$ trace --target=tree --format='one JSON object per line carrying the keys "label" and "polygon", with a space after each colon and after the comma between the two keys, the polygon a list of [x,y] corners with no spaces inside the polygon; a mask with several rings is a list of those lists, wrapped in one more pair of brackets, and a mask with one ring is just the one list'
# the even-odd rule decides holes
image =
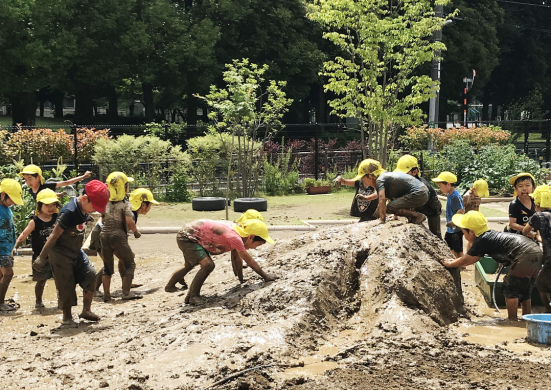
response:
{"label": "tree", "polygon": [[[235,150],[237,158],[237,170],[240,176],[238,183],[238,191],[240,196],[253,197],[257,189],[258,178],[262,163],[259,157],[261,146],[257,141],[262,130],[264,139],[278,128],[282,126],[281,119],[291,102],[285,95],[284,89],[286,82],[266,81],[263,76],[268,69],[267,64],[261,67],[251,63],[246,58],[226,65],[224,75],[225,88],[218,88],[212,85],[208,96],[197,96],[205,100],[212,111],[208,114],[213,123],[209,130],[215,133],[228,132],[231,136],[231,147],[226,149],[231,151]],[[232,154],[228,158],[227,197],[229,194],[232,163]]]}
{"label": "tree", "polygon": [[[388,143],[395,135],[397,127],[420,123],[423,115],[419,105],[435,94],[436,86],[428,75],[418,73],[419,67],[435,58],[435,50],[445,50],[444,43],[432,41],[433,32],[442,28],[446,18],[435,17],[432,1],[426,0],[361,0],[315,0],[310,9],[310,17],[320,23],[325,29],[324,37],[341,49],[342,55],[324,63],[323,75],[329,78],[324,88],[337,96],[328,103],[335,114],[343,117],[359,118],[364,154],[386,163]],[[438,5],[447,5],[449,0],[436,0]]]}

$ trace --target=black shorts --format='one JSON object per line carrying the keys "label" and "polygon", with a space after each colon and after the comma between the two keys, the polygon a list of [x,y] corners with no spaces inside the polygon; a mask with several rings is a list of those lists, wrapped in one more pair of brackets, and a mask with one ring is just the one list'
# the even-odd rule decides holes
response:
{"label": "black shorts", "polygon": [[457,253],[463,252],[463,233],[464,232],[461,231],[452,233],[446,232],[445,235],[445,240],[451,250]]}
{"label": "black shorts", "polygon": [[535,282],[536,278],[523,278],[507,275],[504,277],[502,290],[504,295],[506,299],[513,299],[518,298],[519,302],[520,303],[531,299],[531,295]]}

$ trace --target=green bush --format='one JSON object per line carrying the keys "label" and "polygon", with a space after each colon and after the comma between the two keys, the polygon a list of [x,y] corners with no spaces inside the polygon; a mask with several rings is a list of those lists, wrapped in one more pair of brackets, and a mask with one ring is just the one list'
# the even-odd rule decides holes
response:
{"label": "green bush", "polygon": [[188,181],[187,173],[181,170],[180,170],[173,173],[171,180],[171,184],[166,187],[165,196],[163,200],[171,202],[191,202],[193,196],[191,192],[187,188]]}
{"label": "green bush", "polygon": [[292,151],[290,148],[287,152],[283,153],[278,157],[277,161],[271,164],[265,156],[264,163],[264,192],[269,196],[286,195],[304,192],[304,186],[299,183],[299,169],[300,161],[295,159],[294,163],[290,163],[291,159]]}

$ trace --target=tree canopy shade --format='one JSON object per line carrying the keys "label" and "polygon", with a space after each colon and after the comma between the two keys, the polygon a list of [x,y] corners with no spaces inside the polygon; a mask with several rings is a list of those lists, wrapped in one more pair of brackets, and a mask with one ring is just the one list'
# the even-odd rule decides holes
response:
{"label": "tree canopy shade", "polygon": [[[402,1],[374,0],[315,0],[310,6],[310,17],[320,23],[325,30],[324,37],[341,49],[342,55],[324,63],[323,75],[327,77],[325,88],[337,96],[328,103],[340,117],[354,117],[359,119],[362,132],[362,146],[369,156],[386,162],[388,141],[394,137],[396,128],[421,122],[423,113],[419,105],[433,96],[437,87],[428,75],[417,73],[419,67],[435,58],[435,50],[445,50],[445,44],[432,40],[433,33],[442,27],[446,18],[436,17],[430,0],[406,0]],[[447,5],[450,1],[442,0],[436,4]],[[367,132],[367,141],[363,136],[365,128]]]}

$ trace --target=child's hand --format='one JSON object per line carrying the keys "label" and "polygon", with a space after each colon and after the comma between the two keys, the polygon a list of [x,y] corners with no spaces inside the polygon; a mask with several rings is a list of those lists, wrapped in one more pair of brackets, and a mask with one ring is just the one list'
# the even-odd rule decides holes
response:
{"label": "child's hand", "polygon": [[447,227],[452,228],[456,227],[455,226],[452,221],[451,221],[447,223],[446,226]]}
{"label": "child's hand", "polygon": [[48,261],[43,260],[40,258],[38,258],[34,263],[32,267],[35,270],[39,272],[42,271],[43,268],[47,262]]}
{"label": "child's hand", "polygon": [[332,183],[333,183],[333,186],[336,186],[341,184],[342,182],[342,178],[340,175],[338,176],[334,179]]}
{"label": "child's hand", "polygon": [[275,281],[277,278],[277,276],[272,274],[266,274],[265,279],[264,277],[264,281],[268,282],[271,281]]}
{"label": "child's hand", "polygon": [[86,171],[83,176],[84,176],[85,179],[90,177],[91,176],[93,172],[89,171]]}
{"label": "child's hand", "polygon": [[134,236],[137,240],[140,236],[141,238],[141,232],[139,230],[135,230],[137,231],[134,231]]}
{"label": "child's hand", "polygon": [[444,266],[449,268],[454,261],[456,259],[442,259],[441,262]]}

